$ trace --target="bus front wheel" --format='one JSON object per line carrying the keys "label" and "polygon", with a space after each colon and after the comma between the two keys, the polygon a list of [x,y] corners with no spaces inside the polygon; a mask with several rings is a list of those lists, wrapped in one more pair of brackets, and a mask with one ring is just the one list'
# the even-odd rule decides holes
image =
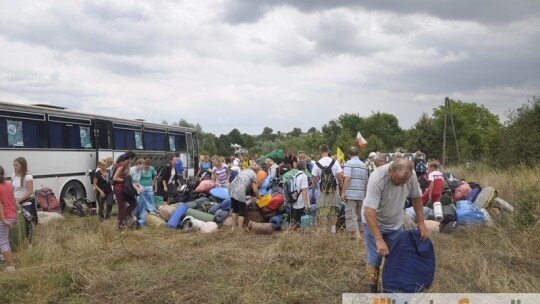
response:
{"label": "bus front wheel", "polygon": [[66,209],[65,208],[65,203],[64,198],[75,200],[82,198],[86,198],[86,192],[84,187],[80,182],[76,181],[69,181],[63,188],[61,192],[61,196],[60,202],[62,210]]}

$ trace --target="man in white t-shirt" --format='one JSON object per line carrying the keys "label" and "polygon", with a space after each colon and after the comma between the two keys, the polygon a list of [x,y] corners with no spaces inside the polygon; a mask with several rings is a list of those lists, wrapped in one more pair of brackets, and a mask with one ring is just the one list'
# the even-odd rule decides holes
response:
{"label": "man in white t-shirt", "polygon": [[300,160],[297,164],[297,169],[299,170],[296,174],[296,188],[299,192],[297,201],[293,204],[292,217],[293,221],[297,224],[301,222],[300,221],[302,216],[309,212],[309,207],[310,203],[308,193],[308,178],[304,171],[306,168],[306,161]]}
{"label": "man in white t-shirt", "polygon": [[[328,145],[324,144],[319,147],[319,151],[322,157],[314,165],[311,173],[313,177],[312,182],[312,198],[314,195],[320,180],[321,182],[319,192],[317,198],[317,214],[322,230],[325,231],[328,227],[328,218],[329,216],[331,225],[330,229],[331,233],[336,233],[337,216],[339,215],[341,205],[341,201],[339,188],[341,188],[343,177],[343,170],[340,165],[336,160],[329,157],[329,149]],[[324,179],[325,179],[324,168],[330,168],[335,181],[334,185],[323,185]]]}

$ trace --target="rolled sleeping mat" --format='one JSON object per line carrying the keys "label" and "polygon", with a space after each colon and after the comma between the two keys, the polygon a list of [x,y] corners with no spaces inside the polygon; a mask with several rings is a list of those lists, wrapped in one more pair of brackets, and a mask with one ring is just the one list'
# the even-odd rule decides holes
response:
{"label": "rolled sleeping mat", "polygon": [[171,217],[174,212],[177,208],[176,204],[172,205],[163,205],[158,211],[159,216],[166,221],[168,221]]}
{"label": "rolled sleeping mat", "polygon": [[500,208],[511,213],[515,212],[514,211],[514,207],[504,200],[498,197],[497,197],[495,198],[494,199],[494,204],[495,206]]}
{"label": "rolled sleeping mat", "polygon": [[63,215],[55,212],[51,212],[37,211],[38,217],[38,222],[39,224],[46,225],[60,222],[64,220],[65,219]]}
{"label": "rolled sleeping mat", "polygon": [[258,223],[251,221],[248,224],[248,229],[252,232],[256,233],[257,234],[272,234],[274,230],[271,223]]}
{"label": "rolled sleeping mat", "polygon": [[272,226],[274,230],[278,230],[280,228],[282,221],[282,216],[280,215],[276,215],[271,218],[270,218],[269,222]]}
{"label": "rolled sleeping mat", "polygon": [[198,203],[197,201],[189,201],[191,202],[187,202],[186,205],[189,207],[187,208],[197,209],[199,204]]}
{"label": "rolled sleeping mat", "polygon": [[203,222],[203,223],[200,228],[200,231],[203,233],[210,233],[214,232],[218,230],[218,226],[217,223],[213,222]]}
{"label": "rolled sleeping mat", "polygon": [[215,215],[217,211],[221,209],[221,203],[217,203],[213,205],[208,211],[209,214]]}
{"label": "rolled sleeping mat", "polygon": [[222,223],[226,220],[229,215],[230,211],[225,211],[220,209],[215,213],[215,217],[214,221],[217,223]]}
{"label": "rolled sleeping mat", "polygon": [[231,199],[229,198],[230,199],[225,199],[221,204],[221,209],[225,211],[229,211],[231,207]]}
{"label": "rolled sleeping mat", "polygon": [[167,227],[175,229],[179,228],[183,218],[186,214],[186,211],[190,208],[185,204],[180,204],[175,210],[167,222]]}
{"label": "rolled sleeping mat", "polygon": [[181,229],[185,232],[187,232],[193,229],[194,229],[192,219],[194,218],[192,217],[185,217],[182,222],[181,225]]}
{"label": "rolled sleeping mat", "polygon": [[230,197],[227,187],[214,187],[209,191],[211,195],[222,200],[226,200],[231,198]]}
{"label": "rolled sleeping mat", "polygon": [[161,227],[159,226],[164,226],[167,224],[165,220],[161,218],[161,217],[154,214],[147,214],[144,219],[147,225],[152,226]]}
{"label": "rolled sleeping mat", "polygon": [[232,216],[229,216],[223,221],[223,225],[226,226],[233,226],[235,224],[234,221],[233,217]]}
{"label": "rolled sleeping mat", "polygon": [[196,219],[206,222],[214,221],[214,215],[203,212],[193,209],[189,208],[186,212],[186,215],[194,217]]}
{"label": "rolled sleeping mat", "polygon": [[183,222],[187,220],[189,220],[192,224],[193,228],[195,228],[200,229],[198,228],[202,227],[200,226],[206,222],[193,218],[195,217],[189,216],[185,216]]}

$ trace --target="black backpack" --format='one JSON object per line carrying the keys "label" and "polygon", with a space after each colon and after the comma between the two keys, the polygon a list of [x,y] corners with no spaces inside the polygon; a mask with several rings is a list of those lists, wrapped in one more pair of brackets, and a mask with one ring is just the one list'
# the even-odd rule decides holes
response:
{"label": "black backpack", "polygon": [[330,166],[323,167],[318,161],[315,163],[322,171],[322,173],[320,177],[320,182],[319,186],[321,191],[325,193],[330,193],[334,192],[337,188],[337,182],[335,177],[332,171],[332,168],[335,162],[334,158],[329,165]]}
{"label": "black backpack", "polygon": [[427,168],[425,162],[422,160],[421,160],[417,162],[415,169],[415,171],[418,177],[419,176],[423,175],[427,172]]}

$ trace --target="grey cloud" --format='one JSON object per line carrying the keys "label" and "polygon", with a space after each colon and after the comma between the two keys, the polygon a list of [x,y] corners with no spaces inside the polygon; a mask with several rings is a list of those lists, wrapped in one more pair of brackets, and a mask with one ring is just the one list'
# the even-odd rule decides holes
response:
{"label": "grey cloud", "polygon": [[[4,36],[8,40],[21,42],[31,45],[42,46],[64,52],[69,51],[79,51],[91,53],[106,53],[131,56],[136,55],[152,55],[167,48],[168,41],[157,28],[153,28],[145,22],[144,16],[122,12],[116,17],[114,8],[108,14],[99,14],[106,11],[106,7],[100,7],[99,12],[95,7],[81,13],[76,11],[51,9],[47,18],[33,20],[25,19],[5,21],[0,21],[0,36]],[[85,15],[84,12],[91,12]]]}
{"label": "grey cloud", "polygon": [[473,2],[464,0],[446,1],[421,0],[399,1],[382,1],[376,0],[358,1],[336,0],[265,0],[261,1],[241,0],[232,0],[225,8],[225,15],[231,17],[224,19],[231,23],[253,22],[275,7],[285,5],[297,8],[302,11],[309,12],[345,7],[406,14],[421,13],[438,17],[442,19],[461,20],[472,20],[484,23],[493,24],[508,23],[520,19],[531,18],[540,16],[540,2],[536,0],[521,0],[517,1],[497,0],[482,0]]}

